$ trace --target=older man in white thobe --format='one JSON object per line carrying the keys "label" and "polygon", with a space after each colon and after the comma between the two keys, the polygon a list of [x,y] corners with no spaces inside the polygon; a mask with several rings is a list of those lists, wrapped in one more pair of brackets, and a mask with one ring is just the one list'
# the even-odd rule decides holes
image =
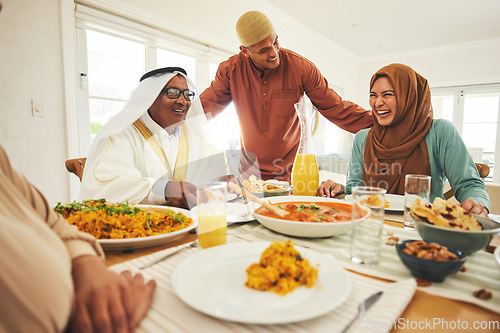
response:
{"label": "older man in white thobe", "polygon": [[81,200],[104,198],[108,201],[148,204],[163,204],[168,203],[175,206],[189,208],[196,204],[196,187],[207,183],[216,178],[227,174],[225,158],[223,154],[210,145],[207,123],[200,101],[195,98],[196,94],[194,86],[183,69],[178,67],[167,67],[148,72],[142,78],[121,112],[105,124],[96,137],[90,150],[85,167],[80,195]]}

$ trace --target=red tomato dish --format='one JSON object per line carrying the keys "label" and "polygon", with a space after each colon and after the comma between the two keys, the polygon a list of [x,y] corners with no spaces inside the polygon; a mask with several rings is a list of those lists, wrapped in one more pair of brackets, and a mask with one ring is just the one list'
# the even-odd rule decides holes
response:
{"label": "red tomato dish", "polygon": [[[264,216],[291,221],[321,223],[347,222],[351,220],[351,211],[352,205],[348,203],[330,202],[279,202],[272,205],[285,210],[289,213],[283,217],[270,212],[263,207],[258,208],[255,212]],[[360,209],[362,216],[367,215],[366,211]]]}

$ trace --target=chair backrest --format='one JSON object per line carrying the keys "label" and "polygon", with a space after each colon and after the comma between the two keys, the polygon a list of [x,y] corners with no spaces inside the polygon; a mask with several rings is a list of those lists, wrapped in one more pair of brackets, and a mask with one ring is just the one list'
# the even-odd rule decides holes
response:
{"label": "chair backrest", "polygon": [[75,174],[80,180],[81,181],[83,176],[84,166],[85,166],[86,158],[77,158],[73,159],[68,159],[65,163],[66,168],[68,172]]}
{"label": "chair backrest", "polygon": [[488,165],[479,163],[475,163],[475,164],[477,168],[481,178],[485,178],[489,175],[490,169],[490,168]]}

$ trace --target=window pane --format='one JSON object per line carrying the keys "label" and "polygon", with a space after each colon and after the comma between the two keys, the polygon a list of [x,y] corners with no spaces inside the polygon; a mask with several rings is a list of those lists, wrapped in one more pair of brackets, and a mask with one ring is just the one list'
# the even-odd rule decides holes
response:
{"label": "window pane", "polygon": [[125,102],[105,100],[101,99],[89,98],[90,121],[91,127],[91,133],[92,135],[96,134],[101,127],[112,117],[120,111],[121,111],[125,103]]}
{"label": "window pane", "polygon": [[[224,111],[208,122],[217,148],[224,150],[228,150],[241,149],[239,120],[233,103],[230,103]],[[219,65],[215,63],[209,63],[209,75],[210,81],[214,79]]]}
{"label": "window pane", "polygon": [[[499,100],[499,93],[478,93],[474,94],[465,94],[464,99],[465,99],[464,106],[464,123],[496,123],[498,118]],[[493,141],[495,138],[493,136]]]}
{"label": "window pane", "polygon": [[340,143],[341,129],[331,122],[324,117],[320,117],[320,119],[323,119],[325,125],[324,128],[324,153],[328,154],[333,153],[339,153],[343,152]]}
{"label": "window pane", "polygon": [[158,68],[167,67],[180,67],[186,70],[188,76],[194,83],[196,76],[195,58],[176,53],[160,49],[157,49],[157,62]]}
{"label": "window pane", "polygon": [[[315,134],[323,137],[324,147],[324,152],[315,152],[318,153],[328,154],[335,153],[344,153],[346,148],[344,143],[345,139],[345,132],[339,128],[339,127],[328,120],[320,114],[319,121],[324,122],[324,129],[323,133]],[[343,89],[339,87],[334,87],[330,86],[336,93],[343,97]],[[348,151],[350,152],[350,148]]]}
{"label": "window pane", "polygon": [[493,176],[494,163],[496,147],[495,147],[498,128],[499,92],[492,93],[466,93],[464,96],[464,113],[463,136],[464,141],[468,147],[479,147],[483,148],[483,163],[489,164],[491,168],[489,178]]}
{"label": "window pane", "polygon": [[467,147],[482,147],[484,152],[495,152],[495,147],[496,133],[497,129],[496,122],[491,124],[464,124],[462,137]]}
{"label": "window pane", "polygon": [[215,63],[210,63],[209,66],[209,76],[211,82],[215,77],[218,69],[218,67],[219,65]]}
{"label": "window pane", "polygon": [[431,100],[433,108],[433,115],[435,119],[439,119],[439,118],[448,120],[452,122],[453,114],[453,107],[454,95],[438,95],[433,97],[432,95]]}
{"label": "window pane", "polygon": [[131,92],[137,85],[140,78],[145,72],[145,47],[141,44],[124,39],[88,30],[87,29],[88,70],[89,95],[110,98],[127,100]]}
{"label": "window pane", "polygon": [[222,113],[218,114],[215,118],[211,119],[208,123],[215,142],[214,143],[218,149],[223,150],[228,150],[241,149],[240,138],[240,130],[239,123],[235,108],[232,102]]}

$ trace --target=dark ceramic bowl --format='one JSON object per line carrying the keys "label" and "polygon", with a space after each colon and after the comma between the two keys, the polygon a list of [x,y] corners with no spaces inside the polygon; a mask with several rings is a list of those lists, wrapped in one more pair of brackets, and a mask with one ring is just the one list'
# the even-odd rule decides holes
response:
{"label": "dark ceramic bowl", "polygon": [[456,249],[461,251],[468,255],[485,248],[496,234],[500,232],[500,224],[492,219],[477,215],[473,215],[483,227],[483,230],[475,231],[461,230],[450,228],[436,226],[419,220],[410,214],[412,219],[419,234],[425,242],[434,242],[444,246]]}
{"label": "dark ceramic bowl", "polygon": [[417,278],[421,278],[433,282],[442,282],[449,276],[459,271],[466,260],[466,256],[463,252],[448,247],[448,250],[458,256],[458,261],[443,262],[417,258],[416,256],[408,255],[402,251],[406,248],[406,244],[417,240],[406,240],[404,241],[399,241],[396,245],[396,250],[399,257],[405,266],[410,270],[412,275]]}

